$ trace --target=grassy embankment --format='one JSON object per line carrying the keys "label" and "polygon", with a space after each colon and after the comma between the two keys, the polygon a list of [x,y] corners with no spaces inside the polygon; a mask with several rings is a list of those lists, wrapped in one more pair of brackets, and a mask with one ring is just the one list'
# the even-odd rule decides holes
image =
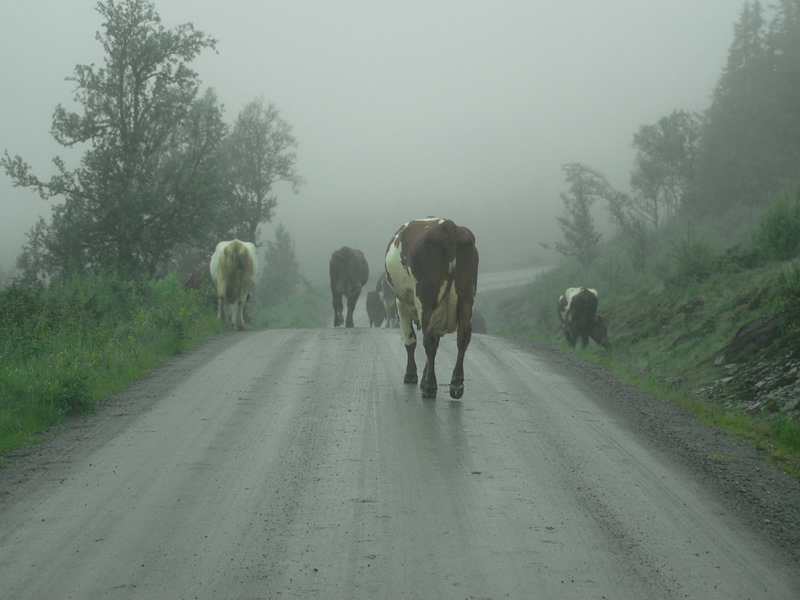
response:
{"label": "grassy embankment", "polygon": [[[758,381],[756,373],[785,371],[782,376],[800,383],[800,373],[796,366],[800,359],[800,261],[754,260],[754,253],[738,251],[716,255],[704,241],[691,234],[670,245],[657,271],[661,277],[628,277],[615,257],[607,255],[590,269],[567,263],[545,274],[523,290],[489,293],[480,300],[491,333],[532,338],[566,348],[555,307],[558,296],[565,288],[583,284],[598,289],[601,313],[608,323],[612,347],[608,352],[591,342],[587,349],[577,348],[579,355],[605,368],[637,388],[678,405],[709,424],[746,439],[768,453],[780,468],[800,478],[800,421],[782,403],[765,401],[760,409],[752,410],[753,387]],[[779,336],[758,347],[756,351],[730,359],[741,328],[767,316],[778,315],[781,320]],[[732,378],[717,394],[699,394],[697,390],[727,376]],[[707,261],[702,267],[692,263],[704,255]],[[795,363],[794,372],[785,363]]]}
{"label": "grassy embankment", "polygon": [[[57,285],[32,287],[13,285],[0,292],[0,468],[3,455],[26,444],[39,442],[49,430],[76,415],[90,411],[107,397],[122,390],[147,371],[159,365],[163,358],[186,351],[229,328],[216,320],[216,298],[210,285],[197,292],[185,292],[175,278],[136,283],[101,276],[75,278]],[[318,327],[326,301],[322,288],[295,293],[273,307],[248,306],[253,315],[252,328]]]}
{"label": "grassy embankment", "polygon": [[91,410],[98,402],[128,385],[167,356],[185,351],[221,331],[206,298],[194,293],[185,293],[175,278],[143,283],[124,282],[112,277],[76,278],[57,285],[27,287],[14,284],[0,292],[0,456],[27,443],[39,441],[46,430],[77,414]]}

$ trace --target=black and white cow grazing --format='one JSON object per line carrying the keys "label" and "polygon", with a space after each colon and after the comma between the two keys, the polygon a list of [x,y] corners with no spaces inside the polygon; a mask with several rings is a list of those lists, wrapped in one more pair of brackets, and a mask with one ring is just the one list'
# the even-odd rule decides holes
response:
{"label": "black and white cow grazing", "polygon": [[598,303],[598,298],[596,290],[585,287],[574,287],[566,290],[560,297],[558,303],[558,313],[567,342],[574,349],[579,338],[581,338],[583,348],[587,347],[589,337],[605,348],[610,347],[606,325],[602,317],[596,314]]}
{"label": "black and white cow grazing", "polygon": [[[349,328],[354,327],[353,316],[354,310],[362,288],[366,283],[369,277],[369,269],[368,264],[361,251],[344,246],[332,254],[329,267],[332,296],[332,303],[334,310],[334,328],[343,325]],[[343,294],[347,300],[347,317],[343,317],[343,305],[342,298]]]}
{"label": "black and white cow grazing", "polygon": [[380,298],[378,292],[373,290],[367,293],[366,302],[366,308],[369,320],[370,326],[380,328],[385,316],[385,310]]}
{"label": "black and white cow grazing", "polygon": [[472,311],[477,287],[478,257],[474,236],[471,231],[450,221],[431,217],[427,219],[411,221],[402,226],[391,239],[387,248],[385,264],[388,284],[396,295],[398,314],[407,352],[407,363],[404,383],[416,383],[418,379],[415,359],[416,339],[412,321],[421,329],[427,360],[420,384],[423,397],[434,398],[438,388],[435,372],[435,358],[441,336],[456,331],[458,353],[450,384],[450,397],[460,400],[464,391],[463,361],[471,336]]}

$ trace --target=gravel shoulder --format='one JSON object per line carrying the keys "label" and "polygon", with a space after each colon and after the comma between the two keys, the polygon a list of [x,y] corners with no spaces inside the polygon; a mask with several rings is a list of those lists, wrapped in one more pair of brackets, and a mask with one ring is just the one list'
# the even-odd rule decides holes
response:
{"label": "gravel shoulder", "polygon": [[715,489],[727,508],[743,518],[757,531],[762,531],[793,561],[800,565],[800,482],[777,469],[766,454],[747,442],[705,425],[681,409],[653,396],[643,393],[596,366],[567,351],[539,342],[515,339],[508,341],[523,349],[547,356],[550,363],[595,395],[602,403],[658,448],[688,467],[705,484]]}

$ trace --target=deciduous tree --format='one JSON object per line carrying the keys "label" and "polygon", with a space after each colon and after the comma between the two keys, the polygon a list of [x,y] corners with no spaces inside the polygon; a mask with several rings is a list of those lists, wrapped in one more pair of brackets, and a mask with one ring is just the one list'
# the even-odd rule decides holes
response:
{"label": "deciduous tree", "polygon": [[598,181],[591,169],[576,163],[563,165],[569,187],[569,192],[560,194],[565,208],[564,214],[556,218],[562,233],[563,239],[555,243],[556,250],[563,255],[575,257],[581,264],[588,265],[593,261],[597,253],[597,248],[602,237],[600,233],[596,231],[591,210],[598,196],[596,185]]}
{"label": "deciduous tree", "polygon": [[278,182],[287,182],[295,193],[304,180],[295,170],[297,142],[290,125],[280,117],[279,112],[273,104],[265,105],[261,98],[247,104],[237,117],[227,142],[229,165],[228,177],[231,187],[229,203],[234,222],[233,234],[237,237],[258,243],[260,224],[271,221],[277,202],[274,187]]}
{"label": "deciduous tree", "polygon": [[630,182],[634,195],[640,206],[640,217],[650,222],[654,229],[658,229],[661,218],[665,215],[675,214],[694,178],[694,170],[700,136],[701,121],[699,115],[681,110],[675,110],[669,115],[658,120],[656,124],[642,126],[633,138],[633,146],[637,151]]}
{"label": "deciduous tree", "polygon": [[51,222],[29,236],[29,242],[42,244],[40,264],[52,275],[73,270],[111,268],[125,275],[153,275],[178,245],[192,241],[219,201],[222,189],[214,176],[212,155],[217,152],[223,132],[220,111],[212,94],[196,101],[199,81],[189,64],[202,50],[215,48],[215,41],[188,24],[165,30],[153,5],[145,0],[109,0],[96,5],[104,24],[96,36],[105,51],[103,66],[79,65],[68,79],[76,84],[75,101],[82,108],[75,113],[59,104],[53,116],[52,135],[62,146],[89,145],[78,168],[70,171],[61,159],[54,160],[58,173],[47,182],[36,177],[21,157],[5,155],[1,162],[15,185],[33,188],[45,199],[60,197],[64,202],[54,207]]}

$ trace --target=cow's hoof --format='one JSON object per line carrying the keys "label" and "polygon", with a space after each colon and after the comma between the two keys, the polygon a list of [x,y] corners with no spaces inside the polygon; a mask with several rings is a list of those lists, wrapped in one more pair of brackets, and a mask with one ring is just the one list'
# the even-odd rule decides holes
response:
{"label": "cow's hoof", "polygon": [[451,384],[450,387],[450,394],[451,398],[459,400],[463,396],[464,390],[464,386],[462,385],[455,386]]}
{"label": "cow's hoof", "polygon": [[418,378],[417,374],[406,374],[404,377],[404,383],[407,384],[415,384],[418,382]]}
{"label": "cow's hoof", "polygon": [[346,328],[354,328],[354,324],[352,323],[347,323],[346,326]]}
{"label": "cow's hoof", "polygon": [[435,398],[437,394],[437,390],[436,386],[432,387],[421,387],[422,398]]}

